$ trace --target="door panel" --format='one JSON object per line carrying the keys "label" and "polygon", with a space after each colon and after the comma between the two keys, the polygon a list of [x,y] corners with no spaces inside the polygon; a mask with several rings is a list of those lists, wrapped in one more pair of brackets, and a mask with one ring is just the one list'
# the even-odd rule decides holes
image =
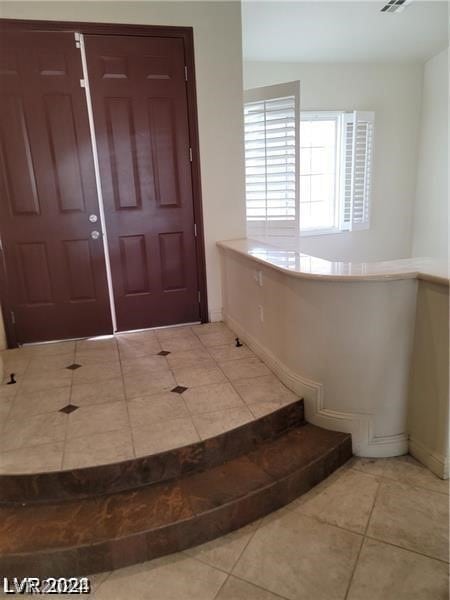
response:
{"label": "door panel", "polygon": [[184,44],[181,38],[171,38],[85,35],[85,43],[96,133],[116,310],[119,330],[134,329],[200,320],[192,187],[185,71]]}
{"label": "door panel", "polygon": [[79,83],[82,77],[81,58],[72,33],[2,32],[0,52],[0,225],[6,268],[8,300],[15,315],[18,342],[30,342],[111,333],[112,329],[102,239],[92,240],[90,234],[92,227],[88,219],[89,214],[99,214],[85,95]]}

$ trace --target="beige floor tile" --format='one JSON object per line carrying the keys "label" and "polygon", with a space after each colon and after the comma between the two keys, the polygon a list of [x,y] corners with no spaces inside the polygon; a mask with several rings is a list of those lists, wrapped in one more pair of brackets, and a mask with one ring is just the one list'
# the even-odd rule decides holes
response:
{"label": "beige floor tile", "polygon": [[447,496],[420,488],[412,487],[385,480],[381,482],[368,530],[368,535],[383,541],[387,542],[443,560],[448,560],[448,524],[449,520],[448,500]]}
{"label": "beige floor tile", "polygon": [[365,473],[369,475],[378,476],[382,476],[384,472],[384,468],[386,463],[386,459],[382,458],[363,458],[355,456],[350,460],[348,464],[354,469]]}
{"label": "beige floor tile", "polygon": [[118,462],[132,459],[134,454],[130,428],[112,431],[79,437],[67,440],[64,453],[63,469],[72,469]]}
{"label": "beige floor tile", "polygon": [[138,334],[122,335],[116,337],[121,360],[127,360],[148,355],[156,355],[162,348],[154,333],[150,336],[137,333]]}
{"label": "beige floor tile", "polygon": [[98,588],[95,595],[96,600],[213,600],[226,578],[226,574],[207,565],[184,555],[177,554],[113,572]]}
{"label": "beige floor tile", "polygon": [[13,399],[11,398],[4,398],[0,397],[0,431],[3,424],[6,420],[8,417],[13,403]]}
{"label": "beige floor tile", "polygon": [[200,415],[205,413],[237,407],[245,407],[245,405],[230,383],[219,383],[190,388],[183,393],[183,398],[189,410],[192,415]]}
{"label": "beige floor tile", "polygon": [[[16,385],[12,385],[2,384],[4,385],[0,385],[0,401],[7,400],[9,400],[15,397],[18,391],[19,387],[19,385],[15,384]],[[6,377],[5,380],[7,379]]]}
{"label": "beige floor tile", "polygon": [[205,368],[217,367],[216,363],[206,349],[202,348],[193,348],[195,349],[171,353],[167,358],[169,365],[171,369],[194,368],[202,367]]}
{"label": "beige floor tile", "polygon": [[174,370],[174,374],[177,384],[186,387],[192,387],[216,383],[226,382],[227,380],[222,371],[217,367],[211,367],[207,368],[201,367],[196,368],[186,368]]}
{"label": "beige floor tile", "polygon": [[235,388],[247,404],[253,404],[261,402],[275,402],[284,404],[295,401],[299,398],[281,383],[273,374],[266,376],[247,379],[243,379],[234,383]]}
{"label": "beige floor tile", "polygon": [[119,353],[116,347],[111,349],[99,350],[94,349],[83,351],[77,351],[75,357],[75,362],[84,366],[91,365],[119,363]]}
{"label": "beige floor tile", "polygon": [[76,346],[75,361],[80,364],[87,365],[92,364],[117,362],[119,358],[117,344],[114,337],[104,339],[92,338],[78,341]]}
{"label": "beige floor tile", "polygon": [[193,421],[198,432],[202,440],[209,438],[242,425],[253,420],[253,416],[246,406],[241,407],[231,408],[214,412],[193,416]]}
{"label": "beige floor tile", "polygon": [[249,409],[255,418],[255,419],[260,418],[277,410],[294,400],[288,402],[284,401],[277,402],[273,401],[267,402],[262,402],[251,404],[247,404]]}
{"label": "beige floor tile", "polygon": [[112,336],[107,337],[93,338],[87,338],[76,342],[76,352],[103,351],[107,352],[117,348],[116,338]]}
{"label": "beige floor tile", "polygon": [[89,436],[105,432],[109,432],[121,429],[127,429],[129,426],[129,421],[126,403],[123,401],[87,406],[83,406],[68,415],[67,439],[70,439],[83,436]]}
{"label": "beige floor tile", "polygon": [[177,418],[187,418],[190,416],[183,398],[178,394],[170,392],[162,394],[157,394],[134,399],[128,402],[128,408],[131,426],[134,428],[144,427],[159,421]]}
{"label": "beige floor tile", "polygon": [[441,562],[392,546],[372,540],[365,540],[348,596],[348,600],[448,600],[448,566]]}
{"label": "beige floor tile", "polygon": [[31,374],[30,375],[26,374],[22,378],[18,377],[17,380],[19,385],[19,389],[18,393],[28,393],[48,390],[53,388],[64,387],[70,385],[72,381],[72,376],[73,372],[71,370],[63,369],[53,370],[41,373]]}
{"label": "beige floor tile", "polygon": [[165,338],[164,340],[161,340],[161,346],[163,350],[171,352],[177,352],[189,350],[194,349],[202,349],[202,345],[197,337],[192,334],[189,335]]}
{"label": "beige floor tile", "polygon": [[70,386],[59,388],[51,388],[51,389],[25,393],[19,392],[17,396],[13,399],[12,408],[9,417],[15,419],[28,419],[30,416],[58,411],[69,403],[70,399]]}
{"label": "beige floor tile", "polygon": [[157,341],[156,331],[152,330],[144,330],[142,331],[129,332],[119,333],[121,332],[115,334],[115,339],[117,344],[119,344],[125,340],[133,341],[137,342],[150,343]]}
{"label": "beige floor tile", "polygon": [[0,453],[0,474],[25,473],[38,473],[59,470],[61,466],[63,454],[64,442],[59,442],[24,448]]}
{"label": "beige floor tile", "polygon": [[28,367],[31,361],[30,357],[26,353],[18,354],[10,350],[6,350],[8,351],[1,352],[0,355],[3,360],[4,372],[4,380],[7,381],[11,373],[15,373],[17,375],[23,375]]}
{"label": "beige floor tile", "polygon": [[138,377],[134,376],[124,376],[125,392],[127,399],[132,399],[138,397],[154,394],[168,392],[177,385],[171,371],[158,371],[160,372],[148,373],[147,375]]}
{"label": "beige floor tile", "polygon": [[291,511],[283,513],[279,518],[272,518],[262,524],[244,551],[233,571],[234,574],[274,593],[293,600],[343,600],[345,595],[363,538],[358,535],[318,521],[308,516]]}
{"label": "beige floor tile", "polygon": [[168,371],[169,368],[167,360],[164,356],[148,355],[144,357],[134,358],[136,359],[122,361],[122,371],[124,376],[134,376],[136,377],[145,376],[151,373],[161,371]]}
{"label": "beige floor tile", "polygon": [[236,336],[230,331],[224,330],[222,331],[214,331],[206,333],[200,333],[199,337],[203,345],[208,347],[221,346],[234,343]]}
{"label": "beige floor tile", "polygon": [[101,404],[107,402],[113,402],[120,401],[125,399],[123,384],[123,380],[120,376],[115,378],[93,383],[88,383],[76,384],[72,386],[71,395],[71,403],[78,406],[84,406],[96,404]]}
{"label": "beige floor tile", "polygon": [[0,450],[5,451],[34,446],[38,446],[49,443],[59,442],[64,440],[67,420],[67,415],[59,412],[37,415],[25,419],[21,417],[14,419],[9,419],[3,429],[0,441]]}
{"label": "beige floor tile", "polygon": [[46,371],[52,371],[60,369],[64,369],[73,363],[74,359],[72,355],[69,356],[64,354],[60,356],[56,355],[46,356],[37,356],[31,359],[31,360],[26,371],[26,375],[32,375],[39,374]]}
{"label": "beige floor tile", "polygon": [[231,329],[223,322],[213,322],[209,323],[201,324],[191,326],[191,330],[198,336],[201,337],[201,336],[213,333],[222,333],[231,332]]}
{"label": "beige floor tile", "polygon": [[229,344],[223,345],[209,347],[208,350],[211,355],[216,361],[220,362],[224,362],[232,360],[239,360],[247,358],[256,358],[253,352],[246,346],[236,347],[235,344]]}
{"label": "beige floor tile", "polygon": [[259,525],[258,521],[211,541],[187,550],[186,553],[194,558],[225,571],[230,572],[234,566]]}
{"label": "beige floor tile", "polygon": [[160,343],[163,344],[165,340],[180,338],[189,338],[187,337],[195,338],[192,330],[190,326],[181,326],[179,327],[171,327],[155,330],[155,334]]}
{"label": "beige floor tile", "polygon": [[378,480],[372,476],[352,470],[347,470],[338,472],[314,488],[308,493],[297,500],[299,511],[320,520],[361,534],[365,531],[379,485]]}
{"label": "beige floor tile", "polygon": [[270,376],[271,372],[265,364],[257,358],[250,358],[239,360],[228,361],[219,363],[219,365],[227,377],[233,381],[235,381],[250,378],[258,378],[266,375]]}
{"label": "beige floor tile", "polygon": [[136,456],[143,456],[157,453],[197,442],[200,440],[197,432],[190,418],[179,418],[156,422],[145,427],[133,428],[132,432]]}
{"label": "beige floor tile", "polygon": [[72,354],[72,356],[75,351],[76,343],[75,341],[66,341],[62,342],[42,344],[25,346],[23,350],[29,357],[46,356],[67,354]]}
{"label": "beige floor tile", "polygon": [[434,475],[431,471],[421,464],[410,455],[400,457],[385,459],[384,464],[383,476],[393,480],[414,486],[419,486],[434,491],[449,494],[449,480],[443,480]]}
{"label": "beige floor tile", "polygon": [[215,600],[283,600],[281,596],[275,594],[242,580],[232,576],[230,576],[221,589]]}
{"label": "beige floor tile", "polygon": [[121,377],[122,375],[120,364],[118,361],[111,363],[101,363],[84,365],[80,368],[74,371],[73,372],[73,385],[84,383],[93,383]]}

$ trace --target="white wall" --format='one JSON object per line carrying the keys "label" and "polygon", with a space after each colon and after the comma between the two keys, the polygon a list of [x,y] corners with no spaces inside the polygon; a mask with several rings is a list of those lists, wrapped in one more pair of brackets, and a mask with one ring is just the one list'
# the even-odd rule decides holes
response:
{"label": "white wall", "polygon": [[281,379],[284,383],[305,400],[306,419],[313,424],[333,430],[351,432],[354,454],[362,456],[392,456],[406,453],[408,448],[407,429],[407,413],[410,360],[413,342],[417,282],[413,279],[374,281],[339,281],[301,278],[289,273],[281,272],[248,256],[223,248],[222,257],[224,285],[224,318],[234,332],[255,351]]}
{"label": "white wall", "polygon": [[410,256],[412,235],[412,211],[415,195],[417,159],[417,147],[419,128],[423,69],[421,65],[402,64],[315,64],[260,62],[244,62],[244,89],[299,79],[301,83],[301,108],[305,110],[375,110],[375,146],[371,225],[370,230],[301,238],[300,247],[303,252],[336,260],[385,260]]}
{"label": "white wall", "polygon": [[195,58],[197,82],[198,108],[204,220],[205,224],[207,274],[210,317],[214,319],[220,317],[221,294],[218,253],[214,243],[218,240],[245,236],[243,148],[242,97],[242,56],[240,3],[234,2],[72,2],[61,1],[57,2],[0,2],[0,16],[8,18],[104,22],[184,26],[192,26],[194,30]]}
{"label": "white wall", "polygon": [[417,178],[417,189],[414,219],[414,231],[412,247],[412,256],[420,256],[447,257],[448,249],[448,123],[448,106],[449,98],[448,77],[448,49],[435,56],[425,64],[423,84],[423,97]]}

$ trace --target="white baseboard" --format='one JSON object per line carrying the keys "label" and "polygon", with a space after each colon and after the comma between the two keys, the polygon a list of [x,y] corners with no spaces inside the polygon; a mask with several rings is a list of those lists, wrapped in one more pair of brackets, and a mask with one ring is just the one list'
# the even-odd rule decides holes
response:
{"label": "white baseboard", "polygon": [[421,442],[413,438],[409,438],[409,453],[413,456],[420,462],[426,466],[441,479],[449,479],[449,457],[447,457],[430,449]]}
{"label": "white baseboard", "polygon": [[358,456],[369,457],[389,457],[402,455],[408,453],[408,440],[406,432],[395,436],[375,437],[374,432],[374,417],[370,415],[340,411],[324,408],[324,390],[322,384],[304,377],[291,370],[283,363],[269,350],[253,337],[233,318],[225,313],[222,317],[229,326],[279,378],[287,387],[305,399],[305,416],[309,423],[328,429],[352,434],[353,453]]}

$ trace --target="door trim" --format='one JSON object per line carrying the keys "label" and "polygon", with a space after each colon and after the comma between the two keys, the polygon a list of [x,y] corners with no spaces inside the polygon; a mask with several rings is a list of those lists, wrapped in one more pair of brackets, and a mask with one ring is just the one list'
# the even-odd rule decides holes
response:
{"label": "door trim", "polygon": [[[189,135],[192,152],[191,173],[194,219],[197,229],[197,235],[195,239],[198,282],[198,286],[200,294],[200,319],[202,323],[208,322],[208,310],[204,231],[202,204],[200,154],[198,130],[198,119],[195,68],[193,31],[193,27],[162,26],[104,23],[80,22],[69,21],[65,22],[57,21],[6,19],[0,19],[0,32],[16,31],[53,32],[68,32],[85,34],[125,36],[161,37],[182,38],[184,46],[185,60],[188,76],[186,84]],[[7,292],[7,278],[5,262],[2,254],[0,268],[0,299],[8,347],[14,347],[18,345]]]}

